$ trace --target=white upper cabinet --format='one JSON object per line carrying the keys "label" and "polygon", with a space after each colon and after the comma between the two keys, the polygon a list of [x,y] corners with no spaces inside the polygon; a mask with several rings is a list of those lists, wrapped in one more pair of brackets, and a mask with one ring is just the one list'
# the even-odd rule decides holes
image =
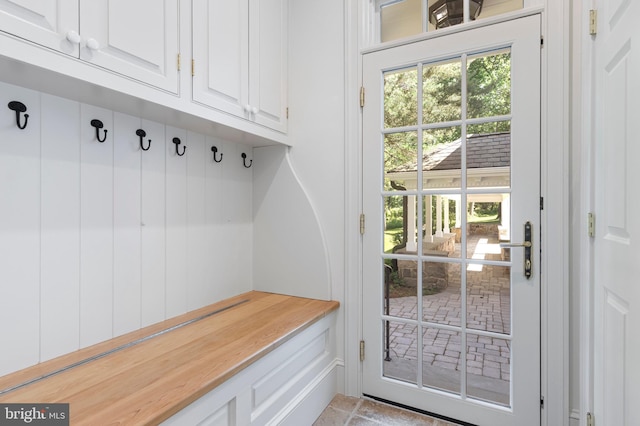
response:
{"label": "white upper cabinet", "polygon": [[179,50],[178,37],[178,0],[62,0],[50,1],[28,0],[0,0],[0,28],[6,32],[49,48],[54,49],[152,86],[174,93],[178,93],[178,80],[177,59]]}
{"label": "white upper cabinet", "polygon": [[0,30],[14,35],[20,38],[29,40],[33,42],[77,57],[79,50],[78,19],[79,10],[77,0],[51,0],[47,1],[35,0],[0,0]]}
{"label": "white upper cabinet", "polygon": [[287,0],[193,0],[193,100],[284,133],[287,129],[287,93],[286,89],[287,69]]}

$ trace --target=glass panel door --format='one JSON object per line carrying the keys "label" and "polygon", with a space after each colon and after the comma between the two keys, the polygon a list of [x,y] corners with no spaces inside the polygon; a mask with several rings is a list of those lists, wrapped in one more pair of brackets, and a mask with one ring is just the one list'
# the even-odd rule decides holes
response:
{"label": "glass panel door", "polygon": [[[539,417],[539,331],[539,274],[525,278],[524,247],[506,247],[522,241],[525,221],[539,227],[539,92],[533,89],[539,85],[538,16],[494,26],[364,56],[364,81],[369,104],[365,105],[363,134],[364,206],[368,227],[364,237],[364,335],[368,347],[364,365],[363,386],[367,394],[473,423],[485,418],[488,425],[512,424],[515,416]],[[535,250],[527,250],[529,265],[539,266]],[[517,41],[500,43],[507,33]],[[527,52],[533,55],[533,63],[528,63]]]}

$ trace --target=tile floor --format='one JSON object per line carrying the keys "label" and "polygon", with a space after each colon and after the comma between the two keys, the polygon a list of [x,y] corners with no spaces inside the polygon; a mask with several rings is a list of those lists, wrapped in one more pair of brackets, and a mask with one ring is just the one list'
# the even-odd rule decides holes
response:
{"label": "tile floor", "polygon": [[416,413],[371,400],[345,396],[341,394],[337,394],[329,405],[315,422],[312,426],[340,426],[344,425],[355,426],[374,426],[378,425],[393,426],[455,426],[455,424]]}

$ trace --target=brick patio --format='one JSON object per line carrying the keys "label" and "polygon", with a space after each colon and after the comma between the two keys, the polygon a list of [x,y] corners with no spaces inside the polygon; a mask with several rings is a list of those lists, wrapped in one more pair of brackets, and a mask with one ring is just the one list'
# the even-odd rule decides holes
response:
{"label": "brick patio", "polygon": [[[466,351],[467,383],[467,395],[509,406],[510,354],[510,340],[473,334],[473,329],[505,334],[510,334],[510,286],[507,267],[499,266],[473,265],[477,267],[467,271],[467,351],[461,349],[461,336],[459,332],[435,327],[425,328],[423,332],[423,385],[457,393],[460,393],[460,374],[463,356]],[[417,325],[390,321],[389,353],[391,360],[384,363],[385,375],[415,384],[417,376]],[[449,264],[449,287],[436,294],[423,296],[421,320],[459,327],[461,319],[460,267],[456,264]],[[496,239],[484,236],[471,236],[468,241],[469,253],[484,253],[483,257],[473,257],[490,259],[500,256]],[[418,309],[416,297],[390,298],[390,315],[395,317],[417,319]],[[459,244],[456,252],[459,257]]]}

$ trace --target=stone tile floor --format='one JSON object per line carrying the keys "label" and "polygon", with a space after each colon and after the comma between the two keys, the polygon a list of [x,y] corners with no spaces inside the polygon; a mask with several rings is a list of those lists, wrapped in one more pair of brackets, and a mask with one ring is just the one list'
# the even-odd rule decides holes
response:
{"label": "stone tile floor", "polygon": [[341,426],[345,425],[354,426],[377,426],[381,425],[390,426],[455,426],[455,424],[445,421],[371,400],[345,396],[341,394],[337,394],[329,405],[312,425],[317,426]]}

